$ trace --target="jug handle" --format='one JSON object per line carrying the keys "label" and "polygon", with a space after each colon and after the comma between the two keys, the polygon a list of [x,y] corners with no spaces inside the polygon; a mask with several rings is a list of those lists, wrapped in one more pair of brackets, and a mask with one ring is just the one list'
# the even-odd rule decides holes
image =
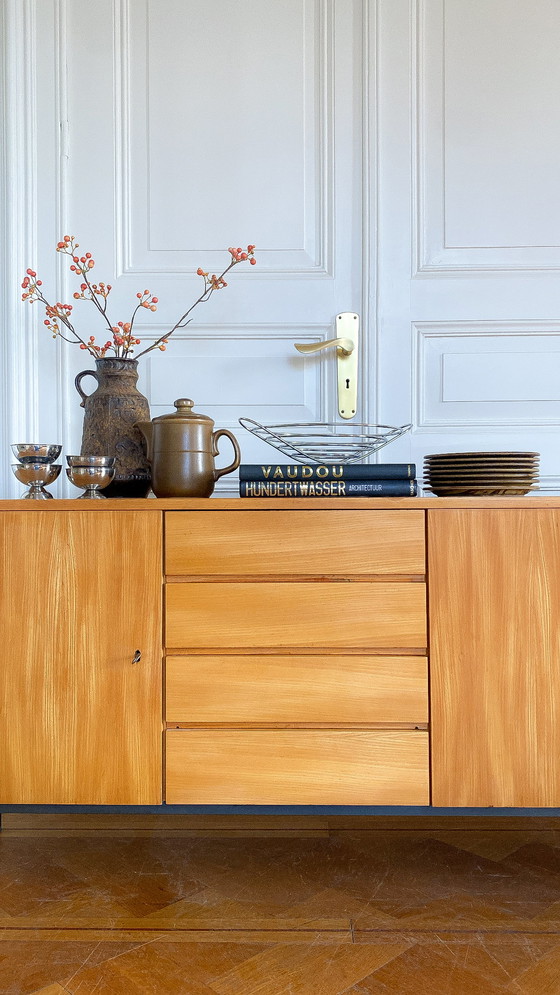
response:
{"label": "jug handle", "polygon": [[99,381],[97,372],[92,370],[86,370],[81,372],[76,376],[75,381],[75,387],[82,399],[80,403],[80,407],[85,407],[85,401],[90,395],[85,394],[81,387],[81,382],[84,376],[92,376],[97,382],[99,385]]}
{"label": "jug handle", "polygon": [[219,438],[225,436],[231,440],[234,450],[235,456],[233,462],[226,467],[214,470],[214,479],[216,480],[223,475],[234,471],[240,465],[241,455],[238,443],[234,435],[228,429],[221,429],[213,433],[212,439],[213,445],[213,455],[216,456],[219,452],[217,444]]}

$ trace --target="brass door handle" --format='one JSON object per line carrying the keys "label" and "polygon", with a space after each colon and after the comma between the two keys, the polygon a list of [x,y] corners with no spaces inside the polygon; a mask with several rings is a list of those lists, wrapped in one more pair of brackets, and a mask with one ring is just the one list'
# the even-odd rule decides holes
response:
{"label": "brass door handle", "polygon": [[295,343],[295,347],[300,353],[307,354],[317,353],[332,348],[336,348],[337,364],[338,396],[338,407],[339,415],[345,419],[351,419],[356,415],[357,407],[357,380],[359,316],[351,311],[337,314],[335,326],[339,336],[324,341],[309,343]]}
{"label": "brass door handle", "polygon": [[335,338],[324,341],[315,343],[295,343],[295,347],[300,353],[307,354],[316,353],[335,346],[338,355],[345,356],[349,356],[352,352],[354,348],[354,341],[344,338]]}
{"label": "brass door handle", "polygon": [[134,654],[131,663],[134,664],[140,662],[141,658],[141,651],[137,649]]}

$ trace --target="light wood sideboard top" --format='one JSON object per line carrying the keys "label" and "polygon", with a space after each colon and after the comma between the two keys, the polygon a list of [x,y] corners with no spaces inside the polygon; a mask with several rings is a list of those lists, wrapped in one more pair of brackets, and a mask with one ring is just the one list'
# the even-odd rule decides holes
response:
{"label": "light wood sideboard top", "polygon": [[236,510],[322,510],[329,509],[380,510],[387,509],[402,510],[489,509],[524,508],[528,509],[560,508],[560,497],[531,495],[517,497],[499,496],[477,497],[418,497],[312,498],[241,498],[237,497],[196,499],[192,498],[174,499],[141,498],[137,499],[116,498],[101,500],[82,500],[78,506],[76,498],[45,500],[11,499],[0,500],[0,512],[15,510],[38,511],[75,510],[91,512],[123,510],[128,511],[136,510],[159,512],[165,511]]}

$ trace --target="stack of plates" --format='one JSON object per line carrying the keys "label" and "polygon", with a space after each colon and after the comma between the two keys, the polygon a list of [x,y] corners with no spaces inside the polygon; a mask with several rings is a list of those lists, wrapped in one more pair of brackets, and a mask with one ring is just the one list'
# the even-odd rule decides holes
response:
{"label": "stack of plates", "polygon": [[431,454],[424,458],[424,488],[439,496],[523,495],[538,487],[539,453],[529,452],[465,452],[458,453]]}

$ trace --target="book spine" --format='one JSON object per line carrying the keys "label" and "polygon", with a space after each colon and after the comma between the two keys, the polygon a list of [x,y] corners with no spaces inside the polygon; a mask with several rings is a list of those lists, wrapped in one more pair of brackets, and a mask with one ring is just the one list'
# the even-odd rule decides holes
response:
{"label": "book spine", "polygon": [[269,498],[315,497],[350,497],[417,496],[417,481],[413,480],[336,480],[298,481],[276,480],[271,481],[253,480],[240,480],[240,497]]}
{"label": "book spine", "polygon": [[311,464],[242,464],[239,468],[239,481],[278,481],[321,480],[325,481],[334,480],[407,480],[416,478],[416,465],[395,463],[370,465],[328,464],[323,465]]}

